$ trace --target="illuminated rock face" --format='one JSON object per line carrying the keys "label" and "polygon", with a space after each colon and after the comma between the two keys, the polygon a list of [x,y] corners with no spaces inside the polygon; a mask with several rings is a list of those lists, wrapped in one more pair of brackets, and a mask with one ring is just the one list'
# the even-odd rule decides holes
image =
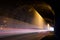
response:
{"label": "illuminated rock face", "polygon": [[45,25],[45,22],[42,16],[41,16],[33,7],[31,11],[33,11],[34,15],[33,20],[32,19],[31,23],[40,27],[37,28],[43,29]]}

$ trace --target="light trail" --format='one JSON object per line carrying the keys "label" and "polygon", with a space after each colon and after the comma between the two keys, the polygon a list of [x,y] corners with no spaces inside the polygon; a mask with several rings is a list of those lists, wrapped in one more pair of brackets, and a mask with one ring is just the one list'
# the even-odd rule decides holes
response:
{"label": "light trail", "polygon": [[51,30],[51,28],[54,29],[51,27],[50,30],[45,30],[33,29],[23,29],[11,28],[6,28],[0,29],[0,37],[8,36],[21,34],[31,33],[35,33],[35,32],[39,33],[43,32],[52,31],[54,30]]}

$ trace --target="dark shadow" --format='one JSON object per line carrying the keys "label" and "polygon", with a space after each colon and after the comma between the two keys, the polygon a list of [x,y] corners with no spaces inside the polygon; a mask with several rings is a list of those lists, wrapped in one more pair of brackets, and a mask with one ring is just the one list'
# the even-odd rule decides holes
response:
{"label": "dark shadow", "polygon": [[40,40],[56,40],[56,37],[53,35],[49,35],[47,36],[46,36]]}

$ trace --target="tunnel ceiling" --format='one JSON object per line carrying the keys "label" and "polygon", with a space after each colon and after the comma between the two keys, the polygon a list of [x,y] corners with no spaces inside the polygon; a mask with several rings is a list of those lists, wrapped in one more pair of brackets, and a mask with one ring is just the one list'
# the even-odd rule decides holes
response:
{"label": "tunnel ceiling", "polygon": [[[36,0],[28,1],[24,1],[20,0],[18,4],[23,5],[32,5],[35,9],[36,10],[38,11],[41,16],[42,14],[42,16],[46,21],[47,22],[54,24],[54,20],[55,14],[52,12],[53,11],[48,8],[48,9],[43,8],[45,9],[42,9],[42,6],[39,6],[39,4],[44,3],[44,2],[51,6],[52,8],[53,10],[54,8],[53,9],[54,5],[53,5],[55,1],[56,0],[49,0],[51,1],[43,0],[45,1],[39,0],[41,1]],[[23,2],[20,2],[21,1]],[[46,6],[47,6],[47,5],[46,4]]]}
{"label": "tunnel ceiling", "polygon": [[[48,22],[54,21],[54,17],[55,15],[51,12],[51,10],[43,10],[43,9],[41,9],[41,7],[37,6],[37,4],[43,3],[42,2],[46,2],[47,4],[50,4],[53,7],[53,5],[55,1],[54,0],[52,1],[52,0],[49,1],[42,1],[43,0],[37,1],[37,0],[32,0],[32,1],[23,1],[23,0],[19,0],[19,1],[6,1],[4,2],[2,1],[2,2],[0,1],[0,7],[3,7],[5,9],[5,8],[9,8],[12,11],[12,9],[14,9],[17,8],[18,6],[22,6],[22,5],[33,5],[34,8],[35,8],[35,10],[37,10],[40,13],[40,15],[42,15],[42,16]],[[11,9],[11,8],[13,8]],[[44,12],[43,12],[44,11]],[[48,11],[48,12],[47,12]],[[8,15],[8,14],[7,15]]]}

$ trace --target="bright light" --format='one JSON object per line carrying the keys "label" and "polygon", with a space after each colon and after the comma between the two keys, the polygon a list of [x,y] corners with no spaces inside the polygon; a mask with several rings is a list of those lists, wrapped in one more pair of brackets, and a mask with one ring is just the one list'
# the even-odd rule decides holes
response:
{"label": "bright light", "polygon": [[48,23],[47,25],[47,29],[50,31],[54,31],[54,27],[51,27]]}
{"label": "bright light", "polygon": [[54,27],[50,27],[49,30],[50,31],[54,31]]}
{"label": "bright light", "polygon": [[49,31],[50,26],[51,25],[47,24],[48,29]]}

